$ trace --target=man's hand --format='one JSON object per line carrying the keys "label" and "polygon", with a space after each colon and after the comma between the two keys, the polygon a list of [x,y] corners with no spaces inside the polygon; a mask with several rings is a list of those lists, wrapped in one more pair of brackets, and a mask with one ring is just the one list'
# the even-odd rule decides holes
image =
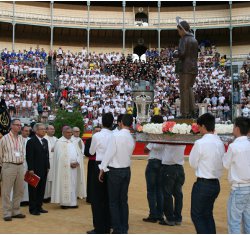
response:
{"label": "man's hand", "polygon": [[32,170],[28,172],[30,173],[28,174],[34,175],[34,171]]}
{"label": "man's hand", "polygon": [[79,163],[77,162],[73,163],[70,164],[71,168],[75,168],[79,166]]}
{"label": "man's hand", "polygon": [[100,170],[99,176],[99,180],[102,184],[103,183],[104,177],[104,171],[102,170]]}

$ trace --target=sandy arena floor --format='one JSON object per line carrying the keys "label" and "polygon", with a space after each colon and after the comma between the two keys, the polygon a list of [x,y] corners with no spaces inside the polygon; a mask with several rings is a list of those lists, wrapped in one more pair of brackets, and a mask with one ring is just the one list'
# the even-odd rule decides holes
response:
{"label": "sandy arena floor", "polygon": [[[152,233],[156,234],[161,233],[196,233],[190,217],[190,202],[192,186],[195,179],[194,171],[190,167],[188,161],[185,162],[186,181],[183,188],[184,196],[183,218],[183,222],[182,226],[173,226],[175,227],[163,226],[158,224],[146,223],[141,220],[148,215],[148,208],[146,196],[146,187],[144,174],[147,160],[132,160],[132,176],[129,191],[129,200],[130,216],[129,220],[130,228],[129,233]],[[57,205],[53,204],[44,204],[45,209],[49,210],[49,214],[43,214],[40,216],[33,216],[28,213],[28,207],[22,207],[22,212],[26,214],[26,219],[15,219],[11,222],[6,222],[1,219],[0,222],[0,233],[64,233],[85,233],[87,231],[92,229],[92,218],[91,207],[83,200],[79,200],[79,209],[63,210]],[[226,210],[226,204],[230,189],[227,180],[227,173],[225,170],[221,182],[221,192],[215,203],[214,214],[217,229],[217,233],[227,233]],[[2,208],[2,204],[0,201],[0,207]],[[1,211],[1,218],[2,216],[2,210]]]}

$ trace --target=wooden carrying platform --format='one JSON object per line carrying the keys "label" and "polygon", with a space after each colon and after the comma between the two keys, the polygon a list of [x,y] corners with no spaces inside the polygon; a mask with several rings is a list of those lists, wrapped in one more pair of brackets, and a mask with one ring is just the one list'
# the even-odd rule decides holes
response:
{"label": "wooden carrying platform", "polygon": [[[202,137],[202,135],[198,134],[187,134],[183,135],[179,134],[171,134],[173,135],[165,134],[157,134],[139,133],[135,133],[135,137],[137,142],[151,143],[170,144],[194,144],[194,142]],[[219,135],[222,141],[226,144],[232,141],[235,138],[231,135],[229,134],[227,135]]]}

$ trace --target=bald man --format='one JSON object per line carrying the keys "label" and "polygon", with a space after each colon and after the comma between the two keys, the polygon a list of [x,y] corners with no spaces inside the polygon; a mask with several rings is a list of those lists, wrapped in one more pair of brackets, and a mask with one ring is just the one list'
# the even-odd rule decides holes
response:
{"label": "bald man", "polygon": [[84,181],[83,183],[84,175],[83,168],[84,168],[82,155],[80,155],[75,146],[71,138],[72,136],[72,129],[68,126],[64,126],[62,132],[62,137],[56,142],[54,150],[54,162],[53,171],[54,169],[51,200],[52,203],[59,203],[62,209],[78,208],[77,201],[77,197],[82,198],[86,196],[84,193]]}

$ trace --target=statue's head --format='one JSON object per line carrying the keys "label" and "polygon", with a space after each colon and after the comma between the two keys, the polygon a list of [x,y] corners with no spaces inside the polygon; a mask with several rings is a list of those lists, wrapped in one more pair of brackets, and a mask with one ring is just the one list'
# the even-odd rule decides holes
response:
{"label": "statue's head", "polygon": [[191,32],[190,26],[188,22],[184,20],[180,17],[176,17],[177,29],[180,36],[182,37],[186,34]]}

